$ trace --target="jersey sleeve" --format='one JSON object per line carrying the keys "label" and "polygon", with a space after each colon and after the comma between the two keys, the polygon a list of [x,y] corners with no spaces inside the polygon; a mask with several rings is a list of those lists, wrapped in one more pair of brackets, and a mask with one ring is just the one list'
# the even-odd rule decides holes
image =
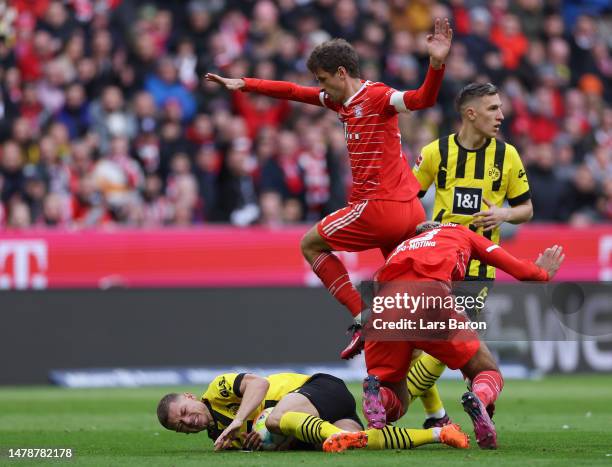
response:
{"label": "jersey sleeve", "polygon": [[516,258],[504,249],[490,240],[463,227],[469,237],[472,249],[472,256],[484,263],[494,267],[498,268],[511,275],[518,280],[525,281],[549,281],[547,272],[530,261]]}
{"label": "jersey sleeve", "polygon": [[510,206],[516,206],[523,203],[531,198],[529,185],[526,172],[521,159],[517,151],[513,146],[509,145],[507,151],[508,156],[511,163],[510,166],[507,194],[508,202]]}
{"label": "jersey sleeve", "polygon": [[296,101],[329,108],[337,111],[340,105],[335,103],[329,98],[329,95],[319,88],[300,86],[294,83],[282,81],[276,81],[251,78],[242,78],[245,82],[245,86],[241,91],[248,92],[254,92],[271,97]]}
{"label": "jersey sleeve", "polygon": [[422,148],[421,152],[413,168],[413,173],[420,185],[420,189],[419,196],[423,196],[433,182],[436,174],[436,161],[433,160],[436,158],[435,145],[436,141]]}
{"label": "jersey sleeve", "polygon": [[444,73],[444,66],[440,69],[436,70],[429,66],[425,79],[421,86],[417,90],[398,91],[394,91],[388,94],[388,99],[386,111],[390,113],[407,112],[413,110],[417,110],[427,108],[433,106],[436,102],[441,86]]}
{"label": "jersey sleeve", "polygon": [[240,391],[240,386],[245,373],[227,373],[218,376],[211,382],[207,390],[202,397],[210,401],[217,401],[221,400],[226,401],[229,403],[239,403],[242,398],[242,394]]}

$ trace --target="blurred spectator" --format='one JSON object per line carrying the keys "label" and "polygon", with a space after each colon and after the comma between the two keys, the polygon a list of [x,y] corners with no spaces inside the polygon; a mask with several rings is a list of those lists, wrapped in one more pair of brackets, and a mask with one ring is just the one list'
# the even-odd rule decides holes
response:
{"label": "blurred spectator", "polygon": [[244,226],[254,223],[258,219],[260,212],[254,181],[251,173],[253,164],[248,145],[244,142],[234,145],[227,153],[225,166],[220,173],[219,182],[219,194],[220,216],[221,220],[230,222],[235,225]]}
{"label": "blurred spectator", "polygon": [[168,57],[163,57],[159,62],[157,74],[149,76],[146,80],[145,87],[152,95],[157,105],[162,107],[175,100],[180,106],[182,112],[183,120],[190,120],[193,116],[195,112],[195,101],[193,97],[186,87],[178,79],[176,67],[172,60]]}
{"label": "blurred spectator", "polygon": [[30,212],[27,204],[21,201],[13,201],[9,206],[9,213],[7,226],[12,229],[18,229],[20,230],[29,228],[32,225]]}
{"label": "blurred spectator", "polygon": [[587,165],[580,165],[577,169],[574,177],[565,195],[562,199],[563,211],[562,220],[572,223],[581,224],[585,222],[590,223],[596,218],[596,205],[599,195],[599,191],[593,174]]}
{"label": "blurred spectator", "polygon": [[71,201],[71,217],[77,226],[86,228],[100,226],[111,221],[111,216],[104,199],[102,193],[98,190],[96,182],[92,175],[84,175],[78,179],[77,186]]}
{"label": "blurred spectator", "polygon": [[501,49],[504,67],[510,70],[515,70],[518,66],[521,59],[526,52],[528,47],[528,41],[521,29],[521,24],[515,14],[504,14],[501,24],[493,28],[491,35],[491,41]]}
{"label": "blurred spectator", "polygon": [[261,213],[260,224],[269,227],[277,227],[283,225],[283,200],[281,194],[276,191],[263,191],[260,196],[259,203],[261,207]]}
{"label": "blurred spectator", "polygon": [[0,173],[2,176],[2,189],[1,198],[3,202],[7,202],[13,198],[18,197],[23,193],[24,183],[24,176],[22,170],[23,162],[19,151],[19,147],[14,141],[8,141],[3,144],[0,165]]}
{"label": "blurred spectator", "polygon": [[204,220],[209,221],[215,219],[218,193],[218,178],[220,167],[220,156],[215,147],[211,144],[206,144],[201,146],[197,153],[195,163],[194,172],[199,188],[200,203],[202,204]]}
{"label": "blurred spectator", "polygon": [[251,76],[317,86],[304,64],[313,46],[336,35],[352,41],[362,58],[362,75],[373,81],[382,80],[401,90],[418,87],[429,64],[423,49],[434,18],[450,16],[455,34],[437,107],[415,116],[401,116],[402,145],[411,161],[427,142],[455,129],[457,122],[453,104],[457,91],[471,81],[492,81],[500,87],[505,117],[499,137],[515,144],[529,171],[536,220],[571,222],[577,225],[611,221],[612,163],[612,68],[609,9],[591,10],[580,2],[518,1],[340,0],[230,2],[226,0],[191,0],[187,2],[18,0],[10,1],[0,22],[4,33],[0,45],[0,226],[94,227],[114,223],[138,226],[185,225],[204,221],[277,226],[317,219],[344,205],[351,182],[343,133],[335,115],[320,108],[239,92],[229,95],[201,78],[207,70],[235,77]]}
{"label": "blurred spectator", "polygon": [[76,82],[68,87],[66,91],[66,101],[64,106],[56,116],[57,120],[65,124],[67,128],[71,139],[73,139],[84,136],[90,127],[89,107],[86,98],[84,87],[80,83]]}
{"label": "blurred spectator", "polygon": [[[555,171],[555,155],[553,150],[553,146],[549,143],[541,143],[534,148],[533,161],[527,167],[527,172],[534,211],[533,218],[534,221],[563,221],[565,216],[563,203],[568,189],[567,184],[559,177]],[[552,192],[555,196],[550,196]]]}
{"label": "blurred spectator", "polygon": [[136,132],[136,124],[133,117],[125,107],[123,94],[120,88],[115,86],[108,86],[103,89],[101,98],[92,103],[91,112],[92,131],[96,133],[99,139],[99,149],[101,153],[107,152],[109,148],[111,138],[121,136],[129,138],[133,137]]}
{"label": "blurred spectator", "polygon": [[38,166],[30,164],[26,166],[23,171],[24,179],[24,194],[23,199],[27,204],[29,209],[31,220],[36,224],[43,216],[43,209],[44,199],[47,193],[47,183],[48,181],[45,172]]}

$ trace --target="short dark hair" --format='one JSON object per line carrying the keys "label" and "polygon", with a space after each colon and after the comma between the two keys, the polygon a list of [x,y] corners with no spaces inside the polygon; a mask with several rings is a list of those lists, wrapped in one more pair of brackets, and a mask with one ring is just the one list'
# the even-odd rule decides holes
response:
{"label": "short dark hair", "polygon": [[169,405],[177,400],[180,396],[176,393],[171,393],[164,396],[160,401],[157,407],[157,416],[160,423],[167,429],[174,429],[168,425],[169,410]]}
{"label": "short dark hair", "polygon": [[345,40],[336,38],[325,42],[317,46],[310,55],[307,62],[307,67],[313,74],[318,70],[322,70],[329,73],[335,73],[340,66],[344,67],[349,75],[354,78],[359,77],[359,58],[357,53],[353,47]]}
{"label": "short dark hair", "polygon": [[475,98],[482,97],[486,95],[495,95],[499,92],[497,87],[491,83],[470,83],[463,88],[459,93],[456,99],[455,103],[456,111],[461,112],[462,107],[468,102]]}
{"label": "short dark hair", "polygon": [[415,235],[419,235],[427,231],[432,230],[438,228],[439,228],[443,225],[439,222],[435,221],[425,221],[417,225]]}

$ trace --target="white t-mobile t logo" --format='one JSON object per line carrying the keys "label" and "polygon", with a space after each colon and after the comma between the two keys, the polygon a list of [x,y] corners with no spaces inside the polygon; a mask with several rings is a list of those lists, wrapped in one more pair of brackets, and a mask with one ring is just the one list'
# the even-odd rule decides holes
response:
{"label": "white t-mobile t logo", "polygon": [[[48,250],[46,242],[41,240],[8,240],[4,241],[0,241],[0,289],[25,289],[29,288],[40,289],[46,288],[47,284],[47,278],[44,273],[48,267]],[[30,269],[30,256],[34,259],[33,266],[37,271],[33,273]],[[9,268],[12,257],[12,274],[10,273]]]}

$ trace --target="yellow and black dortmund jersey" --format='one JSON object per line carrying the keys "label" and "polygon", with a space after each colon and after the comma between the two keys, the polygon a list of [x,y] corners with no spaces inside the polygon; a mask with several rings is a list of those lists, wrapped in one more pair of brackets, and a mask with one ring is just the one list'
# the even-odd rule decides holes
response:
{"label": "yellow and black dortmund jersey", "polygon": [[[242,400],[242,395],[240,391],[240,386],[245,373],[227,373],[218,376],[211,382],[201,398],[210,411],[214,421],[214,427],[208,429],[209,436],[213,439],[217,438],[221,433],[233,420]],[[311,376],[293,373],[280,373],[268,376],[269,388],[260,406],[250,415],[241,428],[241,433],[249,431],[255,417],[266,408],[275,406],[282,397],[299,388],[311,378]],[[236,448],[240,448],[241,444],[236,440],[232,445]]]}
{"label": "yellow and black dortmund jersey", "polygon": [[[517,150],[511,145],[492,138],[487,141],[484,146],[476,150],[468,150],[459,144],[455,133],[434,141],[423,148],[413,171],[421,186],[423,195],[433,182],[436,188],[433,216],[434,220],[446,223],[450,222],[464,225],[498,244],[500,233],[499,227],[486,233],[472,225],[473,213],[488,209],[483,201],[483,197],[501,207],[506,198],[511,206],[516,206],[530,199],[529,185],[523,165]],[[471,260],[465,279],[493,279],[495,275],[495,268],[483,265],[478,260]]]}

